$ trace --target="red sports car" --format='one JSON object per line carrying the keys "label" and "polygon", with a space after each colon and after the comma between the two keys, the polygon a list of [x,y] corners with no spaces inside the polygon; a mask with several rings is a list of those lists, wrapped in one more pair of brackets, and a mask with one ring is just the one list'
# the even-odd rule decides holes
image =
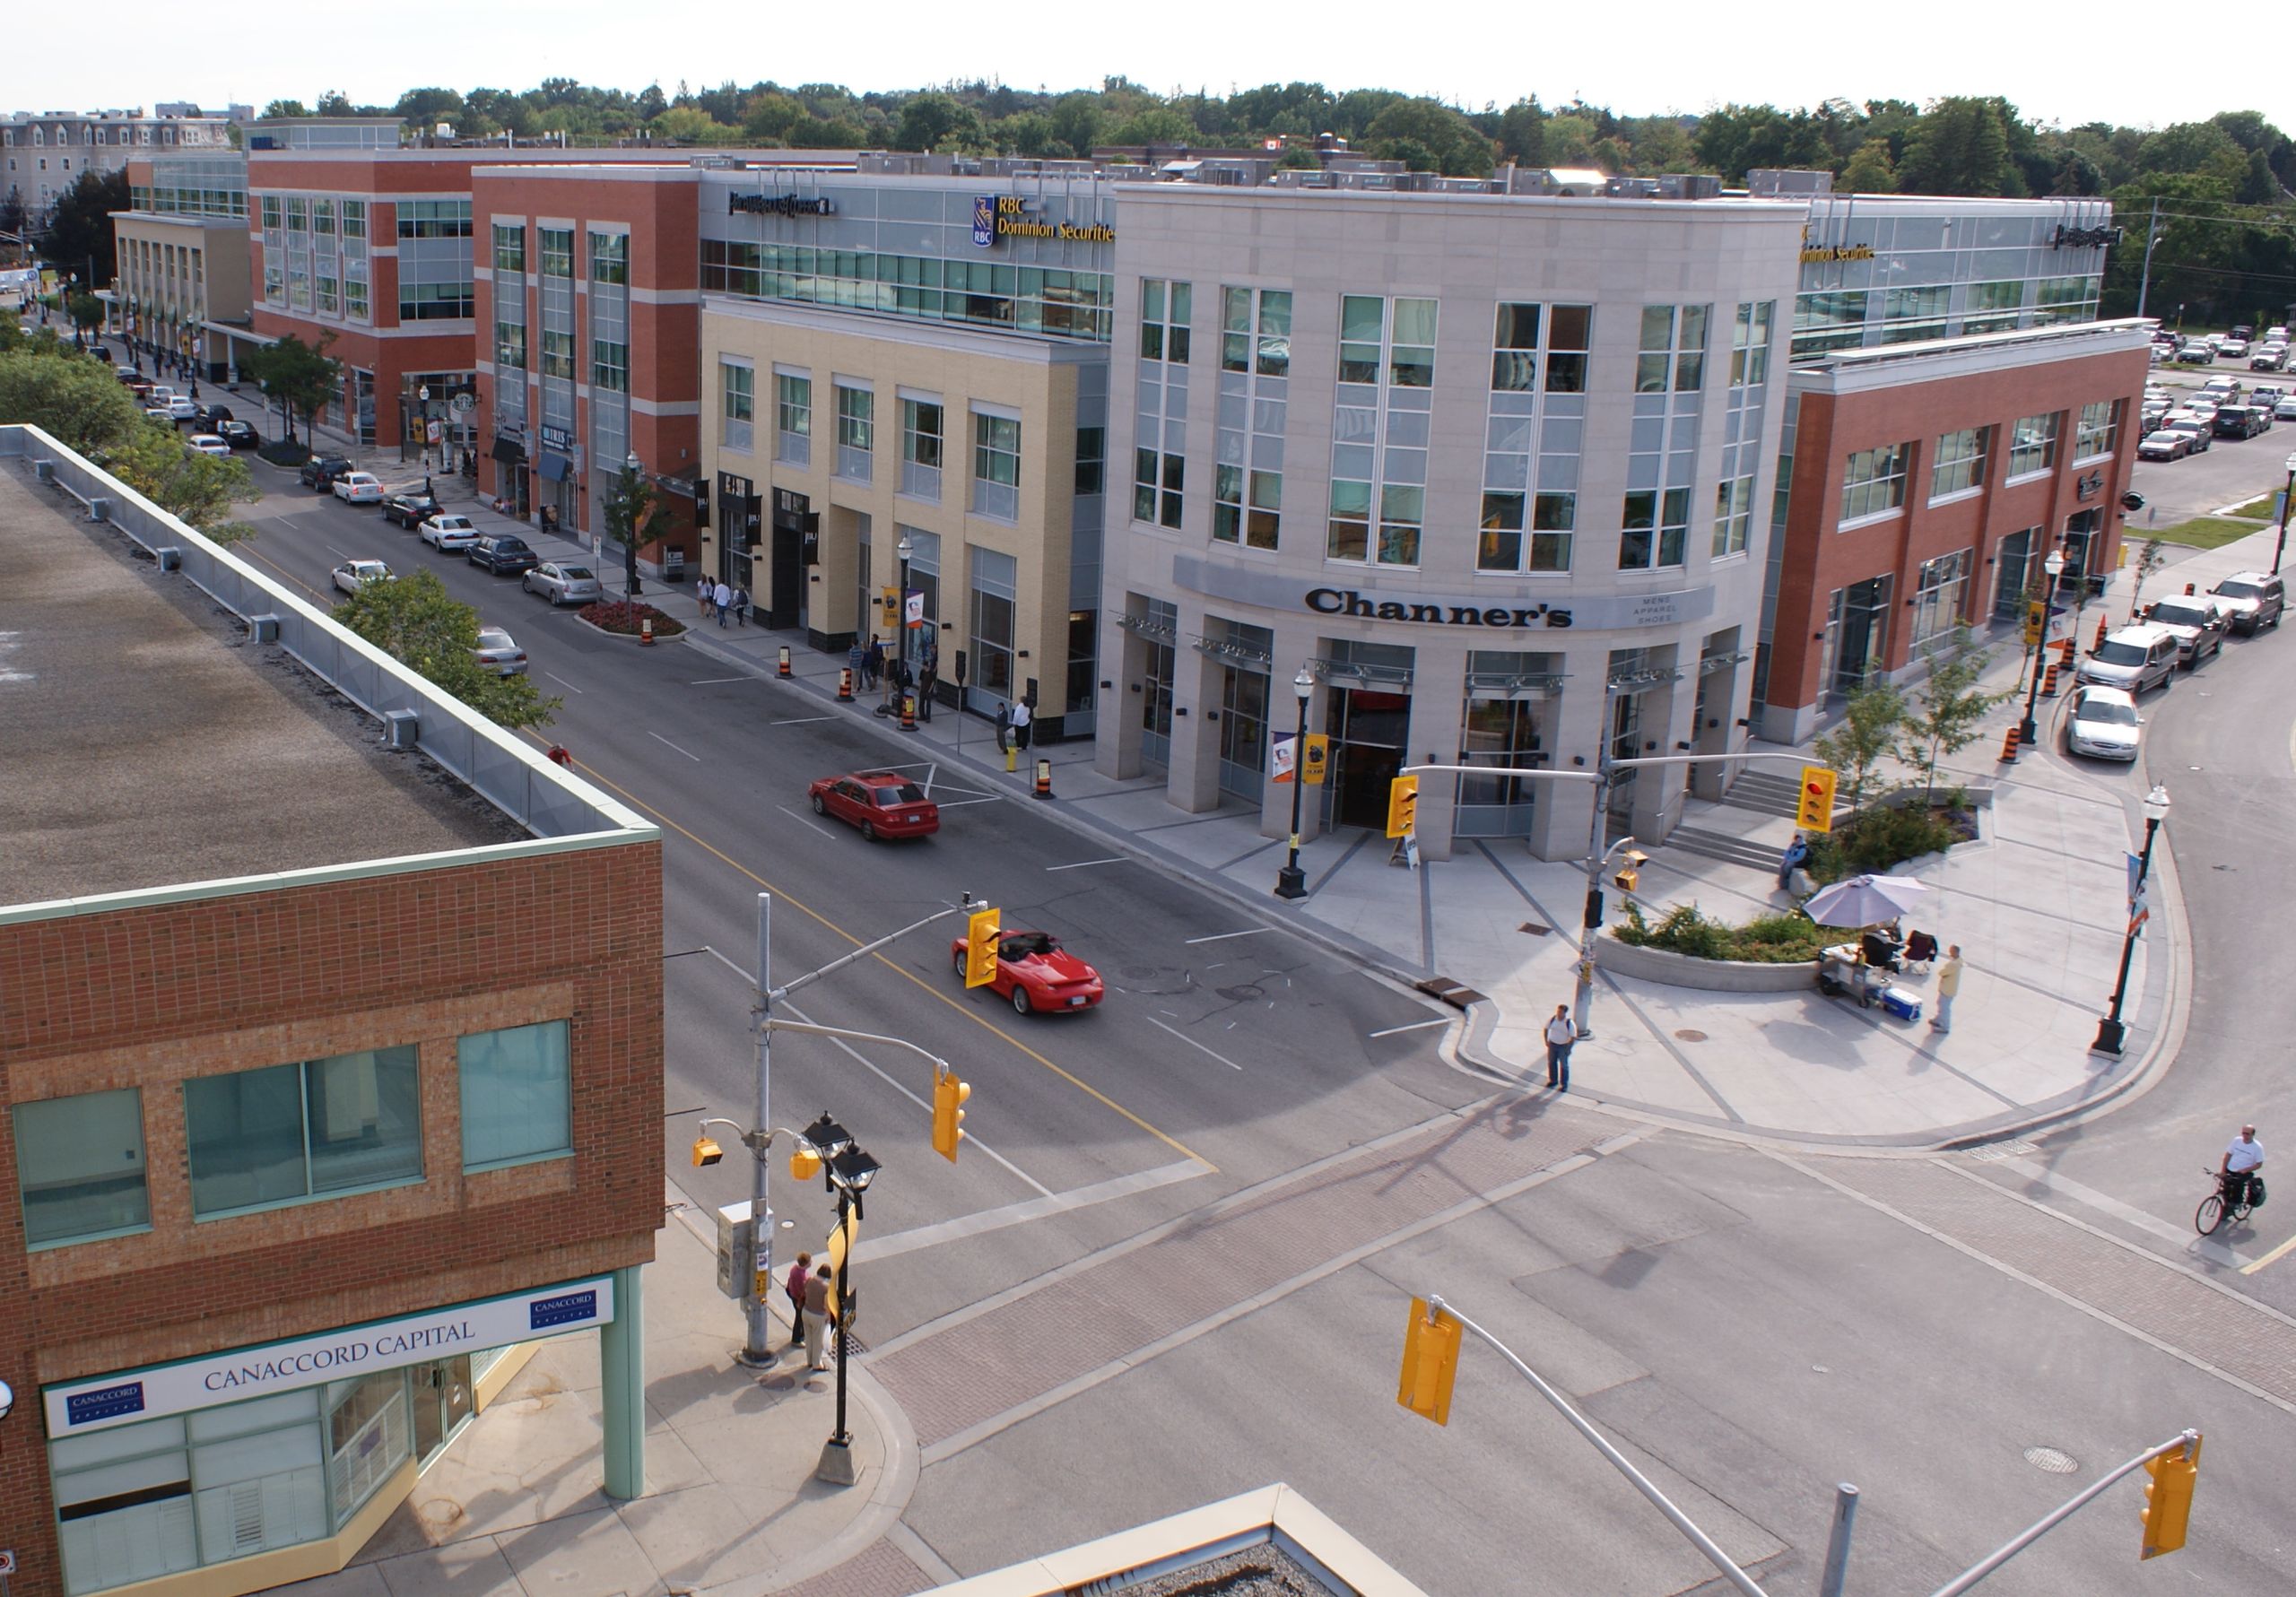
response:
{"label": "red sports car", "polygon": [[[1000,938],[996,974],[989,986],[998,996],[1007,998],[1017,1013],[1026,1014],[1035,1011],[1072,1011],[1097,1006],[1103,996],[1103,983],[1096,969],[1064,949],[1057,937],[1043,932],[1007,931]],[[967,943],[960,937],[951,944],[954,968],[961,981],[967,969]]]}
{"label": "red sports car", "polygon": [[836,817],[857,827],[865,838],[918,838],[938,831],[938,807],[914,781],[893,773],[877,770],[816,779],[809,786],[809,797],[814,813]]}

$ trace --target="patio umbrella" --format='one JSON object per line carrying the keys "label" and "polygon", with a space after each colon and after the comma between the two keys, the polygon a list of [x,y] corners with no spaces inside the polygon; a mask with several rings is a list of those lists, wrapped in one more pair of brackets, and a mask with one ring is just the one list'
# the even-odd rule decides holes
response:
{"label": "patio umbrella", "polygon": [[1915,878],[1882,875],[1862,875],[1833,883],[1813,895],[1800,907],[1817,924],[1863,928],[1879,924],[1915,912],[1921,899],[1935,890]]}

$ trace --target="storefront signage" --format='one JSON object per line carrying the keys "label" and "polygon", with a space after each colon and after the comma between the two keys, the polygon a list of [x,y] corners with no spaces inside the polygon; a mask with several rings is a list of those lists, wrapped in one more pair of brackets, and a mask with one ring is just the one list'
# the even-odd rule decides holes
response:
{"label": "storefront signage", "polygon": [[1083,224],[1050,221],[1029,211],[1025,197],[1015,195],[976,195],[972,206],[971,242],[978,247],[989,247],[1000,238],[1022,238],[1086,243],[1113,243],[1117,238],[1113,228],[1105,224]]}
{"label": "storefront signage", "polygon": [[833,216],[836,213],[834,203],[826,197],[803,197],[793,195],[728,194],[729,213],[765,214],[784,217],[808,216]]}
{"label": "storefront signage", "polygon": [[542,425],[538,431],[543,445],[546,447],[565,451],[570,448],[571,441],[570,431],[549,425]]}
{"label": "storefront signage", "polygon": [[1845,262],[1870,261],[1874,258],[1874,247],[1866,244],[1857,245],[1806,246],[1800,250],[1799,260],[1804,265]]}
{"label": "storefront signage", "polygon": [[43,1394],[49,1436],[81,1434],[141,1419],[181,1413],[599,1325],[614,1318],[612,1280],[599,1277],[378,1323],[46,1388]]}

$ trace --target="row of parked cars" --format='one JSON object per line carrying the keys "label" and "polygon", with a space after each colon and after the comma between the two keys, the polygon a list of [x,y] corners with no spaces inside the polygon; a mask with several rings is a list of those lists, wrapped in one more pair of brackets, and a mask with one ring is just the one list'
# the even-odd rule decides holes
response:
{"label": "row of parked cars", "polygon": [[2167,688],[2179,668],[2189,670],[2221,655],[2227,634],[2248,636],[2280,626],[2287,604],[2282,577],[2267,571],[2242,571],[2225,577],[2205,595],[2192,589],[2155,601],[2144,610],[2143,618],[2109,633],[2078,665],[2074,695],[2065,725],[2065,742],[2068,752],[2092,758],[2133,761],[2138,757],[2143,718],[2136,701],[2144,691]]}
{"label": "row of parked cars", "polygon": [[2145,390],[2140,412],[2143,434],[2136,451],[2140,461],[2172,462],[2209,448],[2215,439],[2244,440],[2267,431],[2279,421],[2296,420],[2296,396],[2275,385],[2259,384],[2249,389],[2230,376],[2211,377],[2199,391],[2179,400],[2165,388],[2152,385]]}

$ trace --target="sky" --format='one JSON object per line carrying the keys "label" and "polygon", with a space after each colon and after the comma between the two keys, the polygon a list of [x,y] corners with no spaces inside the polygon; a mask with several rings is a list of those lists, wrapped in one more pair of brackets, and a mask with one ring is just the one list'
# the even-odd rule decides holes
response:
{"label": "sky", "polygon": [[2246,88],[2239,74],[2159,73],[2154,56],[2097,13],[2047,39],[2005,34],[1998,5],[1945,0],[1900,13],[1777,4],[1724,7],[1708,0],[1639,0],[1629,7],[1546,7],[1479,0],[1416,5],[1338,0],[1243,8],[890,0],[870,6],[657,0],[608,5],[577,0],[404,0],[362,11],[283,11],[265,4],[187,9],[177,0],[110,0],[95,31],[70,6],[36,5],[12,18],[0,75],[0,110],[86,110],[189,100],[210,108],[342,91],[356,103],[388,105],[413,86],[527,88],[552,75],[635,91],[648,84],[839,82],[860,92],[983,78],[1025,89],[1091,87],[1115,74],[1157,91],[1222,93],[1270,82],[1318,81],[1334,91],[1374,86],[1478,107],[1535,95],[1548,107],[1582,96],[1624,116],[1700,111],[1726,102],[1810,106],[1826,98],[1927,100],[1952,94],[2002,95],[2039,122],[2161,125],[2254,108],[2285,124],[2266,74]]}

